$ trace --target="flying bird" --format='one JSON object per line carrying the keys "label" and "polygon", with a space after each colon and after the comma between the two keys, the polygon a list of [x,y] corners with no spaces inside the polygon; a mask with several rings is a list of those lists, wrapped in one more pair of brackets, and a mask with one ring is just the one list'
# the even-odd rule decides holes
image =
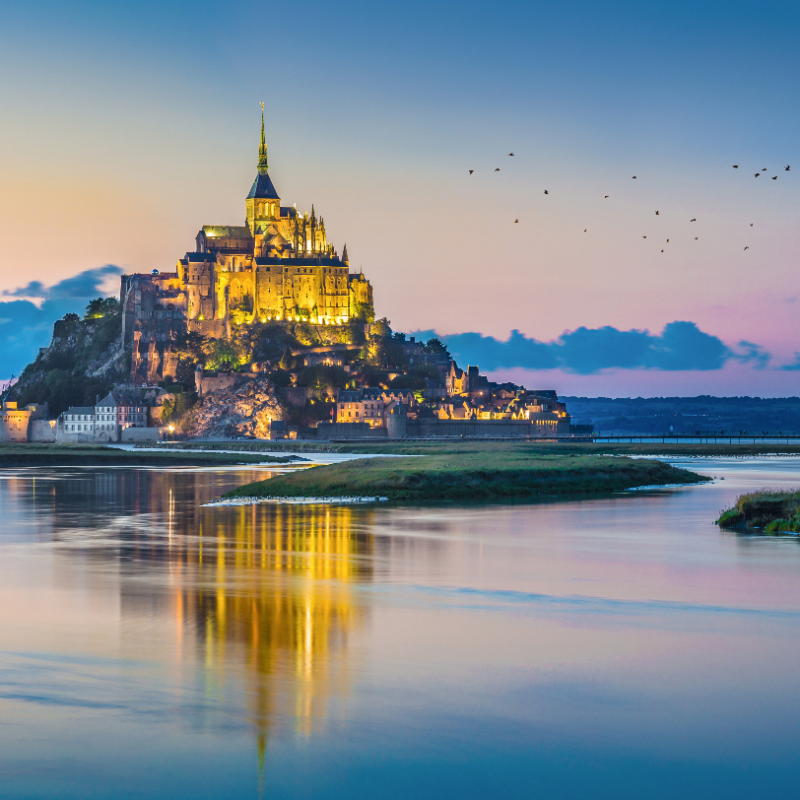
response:
{"label": "flying bird", "polygon": [[750,226],[753,227],[753,223],[750,223]]}
{"label": "flying bird", "polygon": [[760,176],[760,173],[756,173],[755,172],[754,177],[756,177],[756,178]]}
{"label": "flying bird", "polygon": [[699,238],[700,237],[695,237],[695,240],[698,240]]}
{"label": "flying bird", "polygon": [[633,175],[635,176],[632,176],[632,179],[637,179],[637,176]]}
{"label": "flying bird", "polygon": [[745,251],[749,249],[749,246],[746,246],[744,249]]}
{"label": "flying bird", "polygon": [[469,170],[469,173],[470,175],[473,174],[474,170]]}
{"label": "flying bird", "polygon": [[662,248],[661,250],[662,254],[664,251]]}
{"label": "flying bird", "polygon": [[735,169],[738,169],[738,165],[733,165],[734,170]]}
{"label": "flying bird", "polygon": [[548,190],[545,189],[544,192],[545,195],[548,195],[549,194]]}
{"label": "flying bird", "polygon": [[517,219],[514,220],[515,224],[519,222],[519,220]]}
{"label": "flying bird", "polygon": [[695,222],[696,220],[696,218],[694,218],[689,221],[691,222]]}
{"label": "flying bird", "polygon": [[772,179],[773,180],[777,180],[777,176],[773,176]]}
{"label": "flying bird", "polygon": [[605,199],[608,199],[609,197],[610,196],[605,196]]}
{"label": "flying bird", "polygon": [[760,171],[765,172],[767,171],[767,168],[761,168],[763,169]]}
{"label": "flying bird", "polygon": [[587,229],[584,229],[584,232],[587,232]]}
{"label": "flying bird", "polygon": [[513,152],[512,152],[508,154],[508,156],[512,156],[513,158],[514,154]]}
{"label": "flying bird", "polygon": [[667,239],[666,242],[669,243],[669,239]]}
{"label": "flying bird", "polygon": [[785,171],[790,171],[790,165],[788,165],[785,167]]}
{"label": "flying bird", "polygon": [[656,215],[659,215],[659,211],[657,209],[655,212]]}
{"label": "flying bird", "polygon": [[500,168],[497,168],[493,171],[497,172],[500,171]]}
{"label": "flying bird", "polygon": [[642,236],[643,240],[644,239],[648,238],[646,236]]}

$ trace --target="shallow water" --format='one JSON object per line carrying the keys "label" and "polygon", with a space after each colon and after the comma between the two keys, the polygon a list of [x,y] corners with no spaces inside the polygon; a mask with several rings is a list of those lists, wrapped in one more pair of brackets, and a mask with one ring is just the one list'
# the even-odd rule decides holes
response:
{"label": "shallow water", "polygon": [[0,797],[36,798],[458,797],[631,798],[794,796],[800,774],[800,542],[794,537],[744,537],[721,532],[712,524],[719,510],[746,488],[800,485],[800,458],[690,460],[687,466],[724,479],[711,484],[572,503],[436,509],[302,506],[203,507],[227,488],[269,474],[265,470],[29,469],[0,471]]}

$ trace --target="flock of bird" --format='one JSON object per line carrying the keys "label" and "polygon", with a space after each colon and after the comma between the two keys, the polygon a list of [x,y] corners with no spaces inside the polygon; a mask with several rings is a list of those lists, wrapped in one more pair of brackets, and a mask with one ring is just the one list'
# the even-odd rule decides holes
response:
{"label": "flock of bird", "polygon": [[[758,172],[754,173],[754,177],[756,178],[760,177],[762,173],[767,172],[767,168],[763,168]],[[787,172],[791,170],[790,165],[786,165],[783,170]],[[692,218],[689,223],[697,222],[697,218]],[[471,169],[468,171],[470,176],[473,174],[475,170]],[[544,195],[549,195],[549,191],[544,188]],[[514,153],[512,152],[508,153],[508,157],[514,157]],[[494,169],[494,172],[501,172],[500,167]],[[740,165],[732,165],[733,169],[738,169]],[[519,223],[519,217],[514,220],[515,225]],[[655,210],[655,215],[660,216],[659,210]],[[637,176],[633,175],[631,180],[637,180]],[[773,180],[777,180],[778,176],[776,175],[771,178]],[[749,246],[745,246],[744,251],[750,250]],[[609,199],[610,195],[605,195],[603,199]],[[694,236],[695,241],[699,240],[699,236]],[[647,235],[643,235],[642,238],[647,239]],[[667,238],[665,243],[669,243],[669,238]],[[753,227],[754,223],[750,223],[750,227]],[[587,233],[588,229],[584,229],[584,233]],[[665,249],[661,249],[662,254]]]}

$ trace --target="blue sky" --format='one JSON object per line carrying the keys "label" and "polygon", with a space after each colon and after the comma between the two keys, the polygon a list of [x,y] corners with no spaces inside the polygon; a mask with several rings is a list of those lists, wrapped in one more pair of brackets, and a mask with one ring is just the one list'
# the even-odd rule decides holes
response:
{"label": "blue sky", "polygon": [[[660,335],[670,323],[689,321],[734,353],[741,341],[755,343],[770,357],[743,362],[724,358],[716,369],[689,369],[681,379],[687,393],[754,393],[793,394],[796,373],[781,368],[795,360],[799,188],[784,165],[797,163],[799,6],[787,3],[305,3],[297,7],[244,2],[30,3],[5,8],[0,37],[0,107],[0,291],[12,291],[37,279],[47,286],[110,263],[130,272],[172,268],[204,223],[239,223],[255,164],[261,99],[267,105],[267,134],[273,179],[286,202],[304,210],[313,202],[337,248],[347,241],[354,267],[363,266],[375,288],[378,311],[401,330],[434,330],[446,336],[472,332],[507,342],[512,329],[537,342],[559,343],[567,331],[612,329]],[[583,393],[661,393],[677,376],[657,366],[611,367],[582,376]],[[535,362],[506,368],[531,384],[540,369]],[[555,385],[576,380],[563,364],[542,376]]]}

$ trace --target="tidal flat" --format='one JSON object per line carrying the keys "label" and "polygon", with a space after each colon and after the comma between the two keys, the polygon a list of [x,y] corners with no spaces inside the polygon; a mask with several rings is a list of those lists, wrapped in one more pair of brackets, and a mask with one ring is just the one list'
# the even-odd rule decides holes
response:
{"label": "tidal flat", "polygon": [[563,454],[689,457],[745,457],[775,455],[800,455],[800,444],[702,442],[698,443],[654,442],[608,442],[533,440],[504,441],[472,439],[452,439],[448,440],[343,441],[282,440],[189,440],[159,445],[164,449],[188,451],[222,451],[239,450],[243,452],[339,453],[373,455],[431,455],[451,453],[491,452],[495,448],[511,447],[523,452],[559,455]]}
{"label": "tidal flat", "polygon": [[295,456],[284,456],[266,453],[207,451],[193,449],[187,450],[177,450],[166,447],[148,447],[126,448],[102,445],[93,445],[42,443],[5,443],[0,443],[0,467],[31,466],[189,466],[251,464],[262,463],[287,464],[303,460]]}

